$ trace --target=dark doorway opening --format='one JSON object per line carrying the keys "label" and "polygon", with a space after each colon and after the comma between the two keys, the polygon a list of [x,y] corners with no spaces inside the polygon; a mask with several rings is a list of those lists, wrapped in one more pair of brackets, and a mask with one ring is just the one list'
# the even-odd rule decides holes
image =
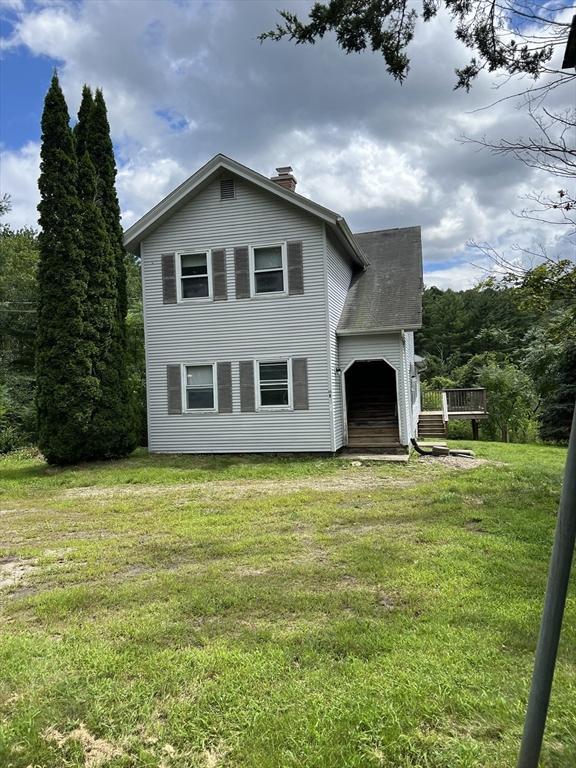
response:
{"label": "dark doorway opening", "polygon": [[360,361],[355,363],[346,371],[345,378],[348,427],[348,446],[352,448],[380,449],[400,447],[396,377],[395,371],[386,361]]}

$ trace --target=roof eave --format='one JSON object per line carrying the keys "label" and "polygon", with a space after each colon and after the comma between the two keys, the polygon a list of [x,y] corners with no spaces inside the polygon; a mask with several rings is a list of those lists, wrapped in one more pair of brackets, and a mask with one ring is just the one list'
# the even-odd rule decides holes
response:
{"label": "roof eave", "polygon": [[420,324],[406,324],[376,328],[362,329],[337,329],[336,333],[340,336],[367,335],[372,335],[395,332],[406,331],[412,331],[420,329],[422,326],[421,322]]}
{"label": "roof eave", "polygon": [[364,268],[368,266],[369,262],[357,242],[347,223],[343,217],[339,216],[338,215],[336,224],[342,233],[356,261]]}

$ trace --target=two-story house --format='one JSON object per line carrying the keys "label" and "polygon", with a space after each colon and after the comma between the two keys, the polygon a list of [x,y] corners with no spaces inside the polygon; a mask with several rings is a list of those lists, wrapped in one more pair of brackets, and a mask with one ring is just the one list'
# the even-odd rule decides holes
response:
{"label": "two-story house", "polygon": [[222,155],[217,155],[125,232],[126,248],[140,257],[142,267],[148,407],[149,448],[152,452],[197,453],[244,452],[334,452],[344,447],[405,450],[416,432],[419,412],[419,390],[413,333],[421,324],[422,261],[420,227],[352,234],[343,217],[295,192],[296,182],[290,168],[279,168],[272,180]]}

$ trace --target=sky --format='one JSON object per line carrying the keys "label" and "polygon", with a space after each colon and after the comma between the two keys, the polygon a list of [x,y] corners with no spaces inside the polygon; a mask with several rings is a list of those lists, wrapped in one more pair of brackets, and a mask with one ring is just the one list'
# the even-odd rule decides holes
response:
{"label": "sky", "polygon": [[[12,209],[7,218],[14,227],[37,225],[40,124],[43,100],[55,67],[74,122],[84,82],[104,90],[118,165],[117,186],[126,228],[214,155],[221,152],[270,177],[278,166],[292,165],[300,193],[343,215],[354,232],[417,225],[422,227],[426,285],[459,289],[474,286],[489,265],[471,243],[488,243],[515,260],[521,248],[545,247],[550,254],[570,252],[563,228],[517,217],[527,205],[526,196],[543,190],[553,194],[561,184],[511,157],[494,156],[462,138],[529,136],[529,117],[516,100],[487,106],[529,85],[482,75],[470,93],[454,91],[455,67],[468,63],[471,54],[455,39],[449,18],[443,14],[428,24],[420,24],[408,51],[412,66],[403,86],[387,75],[382,57],[371,53],[344,55],[331,35],[314,46],[296,46],[288,41],[259,43],[257,35],[275,26],[278,6],[305,14],[311,3],[299,0],[0,0],[0,193],[11,195]],[[553,108],[567,107],[574,94],[556,93]]]}

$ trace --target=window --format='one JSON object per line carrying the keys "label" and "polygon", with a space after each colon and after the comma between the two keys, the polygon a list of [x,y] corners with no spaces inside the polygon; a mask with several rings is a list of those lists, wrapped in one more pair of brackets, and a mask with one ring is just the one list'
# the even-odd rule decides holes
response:
{"label": "window", "polygon": [[197,409],[204,410],[214,409],[213,365],[205,365],[203,366],[186,366],[185,371],[186,407],[187,410],[193,410]]}
{"label": "window", "polygon": [[280,406],[288,407],[290,403],[289,380],[289,366],[287,361],[282,362],[259,362],[259,387],[260,403],[261,407]]}
{"label": "window", "polygon": [[180,272],[181,294],[181,299],[190,299],[206,297],[210,297],[209,265],[208,252],[180,254]]}
{"label": "window", "polygon": [[235,195],[235,183],[234,179],[222,179],[220,182],[220,199],[223,200],[234,199]]}
{"label": "window", "polygon": [[259,294],[278,292],[283,292],[285,283],[284,270],[285,260],[282,245],[277,246],[255,247],[253,251],[254,293]]}

